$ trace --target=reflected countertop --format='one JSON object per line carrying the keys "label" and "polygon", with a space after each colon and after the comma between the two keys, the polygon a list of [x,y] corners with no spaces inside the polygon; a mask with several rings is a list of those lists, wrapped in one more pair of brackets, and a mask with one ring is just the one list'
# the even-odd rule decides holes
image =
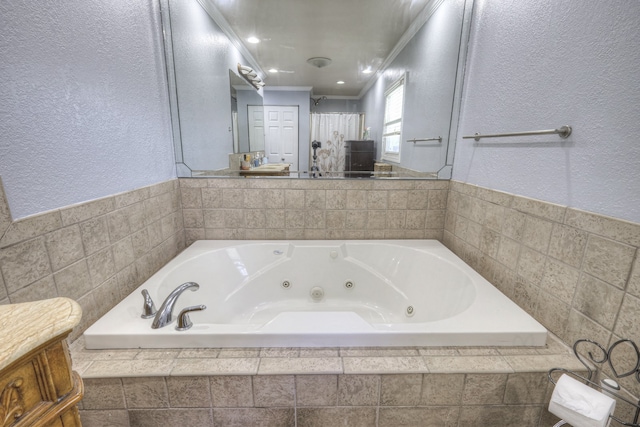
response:
{"label": "reflected countertop", "polygon": [[263,165],[246,170],[240,170],[239,172],[241,176],[256,175],[289,175],[290,163],[269,163],[269,164]]}

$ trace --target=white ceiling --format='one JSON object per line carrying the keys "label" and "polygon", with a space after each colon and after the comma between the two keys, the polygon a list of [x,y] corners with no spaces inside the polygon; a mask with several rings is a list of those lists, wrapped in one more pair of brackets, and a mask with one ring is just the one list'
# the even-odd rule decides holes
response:
{"label": "white ceiling", "polygon": [[[341,96],[357,96],[384,61],[414,21],[432,0],[209,0],[214,4],[266,74],[265,83],[269,86],[312,86],[314,95]],[[306,60],[312,57],[327,57],[333,60],[329,66],[319,69],[307,64]],[[252,35],[262,40],[259,44],[251,44],[246,41]],[[362,72],[369,67],[374,71],[370,75]],[[278,73],[267,72],[272,68],[279,69]],[[345,81],[343,85],[336,84],[340,80]]]}

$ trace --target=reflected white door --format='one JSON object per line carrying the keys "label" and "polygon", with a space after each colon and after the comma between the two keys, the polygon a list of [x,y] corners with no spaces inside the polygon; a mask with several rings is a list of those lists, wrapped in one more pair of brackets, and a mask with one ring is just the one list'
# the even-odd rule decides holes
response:
{"label": "reflected white door", "polygon": [[265,129],[265,152],[269,159],[269,163],[291,163],[290,170],[298,170],[298,106],[270,106],[264,105]]}
{"label": "reflected white door", "polygon": [[265,149],[264,128],[264,106],[247,105],[247,109],[249,126],[249,151],[261,151]]}

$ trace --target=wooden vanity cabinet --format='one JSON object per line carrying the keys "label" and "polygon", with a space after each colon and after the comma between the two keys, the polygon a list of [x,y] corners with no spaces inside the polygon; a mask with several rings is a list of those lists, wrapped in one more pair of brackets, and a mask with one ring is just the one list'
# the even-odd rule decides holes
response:
{"label": "wooden vanity cabinet", "polygon": [[[52,327],[39,326],[40,330],[30,333],[33,326],[24,325],[24,334],[2,337],[14,341],[0,343],[0,350],[7,350],[7,346],[18,351],[0,353],[0,364],[2,368],[0,372],[0,426],[5,427],[47,426],[64,427],[81,426],[77,405],[83,395],[83,384],[81,378],[71,368],[71,360],[66,340],[73,327],[60,332],[56,328],[59,324]],[[0,315],[0,325],[4,331],[6,324],[5,306]],[[34,343],[35,347],[24,347]],[[20,318],[13,316],[13,321]],[[46,337],[47,332],[53,333]],[[34,335],[39,335],[35,341]]]}

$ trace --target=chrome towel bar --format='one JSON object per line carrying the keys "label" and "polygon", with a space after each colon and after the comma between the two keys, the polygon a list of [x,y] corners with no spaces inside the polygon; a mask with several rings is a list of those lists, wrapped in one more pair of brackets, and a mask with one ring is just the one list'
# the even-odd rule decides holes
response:
{"label": "chrome towel bar", "polygon": [[408,139],[407,142],[414,142],[412,143],[427,141],[435,141],[442,142],[442,137],[440,136],[436,137],[428,138],[418,138]]}
{"label": "chrome towel bar", "polygon": [[475,141],[479,141],[482,138],[508,137],[513,136],[528,136],[535,135],[558,134],[562,138],[566,138],[571,135],[572,131],[571,126],[566,125],[559,127],[561,128],[536,131],[518,132],[495,134],[484,134],[476,133],[472,135],[463,136],[463,139],[475,139]]}

